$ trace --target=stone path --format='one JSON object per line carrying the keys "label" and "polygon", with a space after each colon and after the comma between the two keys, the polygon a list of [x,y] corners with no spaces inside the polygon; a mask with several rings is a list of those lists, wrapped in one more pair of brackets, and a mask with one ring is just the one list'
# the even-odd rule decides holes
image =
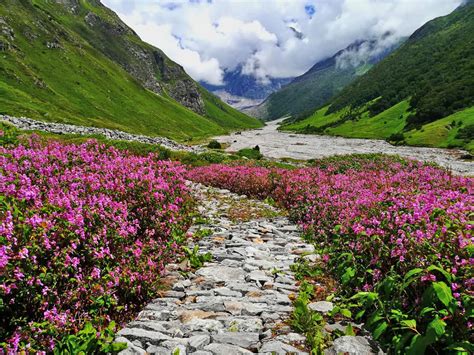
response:
{"label": "stone path", "polygon": [[[211,222],[205,225],[194,225],[190,231],[194,232],[203,227],[211,229],[213,233],[197,242],[201,252],[212,252],[213,260],[194,273],[189,272],[185,278],[179,270],[182,265],[172,264],[167,267],[167,277],[175,280],[170,291],[164,292],[163,297],[154,300],[125,328],[118,332],[116,341],[128,342],[129,347],[121,354],[193,354],[197,355],[214,354],[246,354],[250,353],[271,354],[304,354],[304,337],[291,331],[290,327],[284,323],[292,311],[292,303],[288,295],[297,293],[297,287],[290,266],[300,254],[314,251],[313,247],[302,242],[297,227],[282,216],[236,222],[229,219],[229,208],[243,200],[248,201],[245,196],[238,196],[227,191],[195,186],[195,194],[200,201],[200,213]],[[252,201],[254,205],[267,211],[274,209],[262,202]],[[247,205],[243,213],[252,213],[252,208]]]}

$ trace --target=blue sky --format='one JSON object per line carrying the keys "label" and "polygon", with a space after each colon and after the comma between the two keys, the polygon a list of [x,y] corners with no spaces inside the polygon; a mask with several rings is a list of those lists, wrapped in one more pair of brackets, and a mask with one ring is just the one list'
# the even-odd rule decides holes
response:
{"label": "blue sky", "polygon": [[459,5],[462,0],[211,0],[101,0],[110,7],[146,41],[160,48],[173,60],[181,64],[193,78],[215,84],[222,83],[223,70],[232,70],[238,67],[245,73],[260,79],[292,77],[302,74],[318,61],[332,55],[356,40],[367,39],[377,39],[388,32],[392,34],[379,43],[381,47],[389,45],[403,36],[407,36],[430,19],[447,14]]}

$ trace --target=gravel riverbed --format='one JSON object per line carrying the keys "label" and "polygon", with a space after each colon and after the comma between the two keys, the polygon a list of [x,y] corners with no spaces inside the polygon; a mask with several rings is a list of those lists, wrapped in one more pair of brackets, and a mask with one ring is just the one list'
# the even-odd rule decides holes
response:
{"label": "gravel riverbed", "polygon": [[362,139],[356,139],[328,136],[295,134],[286,132],[281,132],[277,130],[280,120],[268,122],[266,126],[260,129],[238,132],[225,136],[215,137],[219,142],[230,144],[226,151],[237,151],[243,148],[253,147],[257,144],[264,156],[277,159],[288,158],[303,160],[326,157],[336,155],[359,153],[378,153],[391,154],[428,162],[434,162],[458,174],[469,175],[474,175],[474,161],[459,159],[468,152],[456,149],[445,149],[407,146],[394,146],[382,140]]}

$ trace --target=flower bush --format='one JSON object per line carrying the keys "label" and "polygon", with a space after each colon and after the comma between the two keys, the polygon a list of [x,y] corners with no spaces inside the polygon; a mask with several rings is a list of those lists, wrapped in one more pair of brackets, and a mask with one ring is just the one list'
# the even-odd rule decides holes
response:
{"label": "flower bush", "polygon": [[316,162],[315,167],[290,170],[243,166],[214,165],[193,169],[188,176],[195,181],[262,198],[270,197],[289,210],[291,217],[300,223],[324,256],[328,269],[336,275],[342,284],[340,296],[346,298],[348,306],[354,311],[354,318],[363,320],[377,339],[393,352],[423,353],[428,347],[438,351],[473,351],[469,339],[472,328],[473,306],[473,253],[474,179],[452,175],[445,170],[417,162],[381,156],[368,159],[348,157]]}
{"label": "flower bush", "polygon": [[177,243],[190,222],[191,198],[185,185],[183,165],[160,161],[153,154],[143,157],[134,156],[92,141],[79,145],[64,145],[52,142],[45,145],[33,136],[28,143],[0,147],[0,337],[4,352],[15,353],[22,349],[32,352],[41,351],[51,352],[57,345],[67,348],[60,340],[66,336],[70,337],[84,329],[82,337],[93,329],[110,331],[111,320],[122,321],[155,295],[160,286],[159,277],[165,265],[179,250]]}

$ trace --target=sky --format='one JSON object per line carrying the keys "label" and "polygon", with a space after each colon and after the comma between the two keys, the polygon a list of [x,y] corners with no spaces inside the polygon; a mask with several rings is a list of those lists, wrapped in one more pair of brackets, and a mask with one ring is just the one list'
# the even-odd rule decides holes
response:
{"label": "sky", "polygon": [[259,80],[266,81],[271,78],[286,78],[301,75],[317,62],[332,55],[357,40],[382,38],[380,46],[391,45],[400,38],[408,36],[430,19],[448,14],[460,4],[463,0],[179,0],[101,0],[104,4],[114,10],[126,24],[133,28],[143,40],[161,49],[173,60],[183,66],[194,79],[216,85],[222,84],[224,71],[241,68],[242,73],[252,75]]}

